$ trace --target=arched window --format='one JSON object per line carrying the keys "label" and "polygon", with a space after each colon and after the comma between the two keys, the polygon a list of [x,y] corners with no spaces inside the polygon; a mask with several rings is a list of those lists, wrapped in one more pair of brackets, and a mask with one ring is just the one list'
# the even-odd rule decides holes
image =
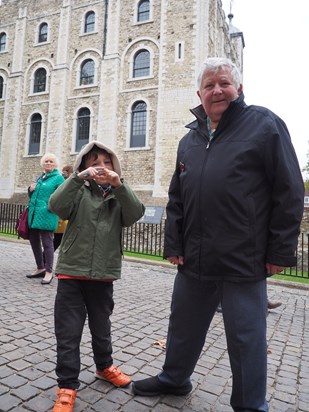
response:
{"label": "arched window", "polygon": [[130,147],[134,148],[135,147],[145,147],[146,139],[146,129],[147,111],[147,107],[146,103],[142,101],[138,101],[132,106],[131,119]]}
{"label": "arched window", "polygon": [[0,52],[2,52],[6,50],[6,33],[2,32],[0,35]]}
{"label": "arched window", "polygon": [[90,126],[90,110],[87,108],[82,108],[78,110],[77,118],[76,139],[75,151],[78,152],[83,146],[89,142]]}
{"label": "arched window", "polygon": [[38,43],[46,42],[48,37],[48,24],[46,23],[42,23],[39,28],[38,41]]}
{"label": "arched window", "polygon": [[95,14],[93,11],[89,11],[85,16],[84,32],[87,33],[93,32],[95,29]]}
{"label": "arched window", "polygon": [[150,12],[150,7],[149,0],[141,0],[138,5],[137,20],[139,22],[147,21],[149,20]]}
{"label": "arched window", "polygon": [[0,76],[0,99],[3,99],[4,97],[4,80],[2,76]]}
{"label": "arched window", "polygon": [[33,93],[37,93],[44,92],[46,89],[46,71],[44,68],[41,68],[37,69],[34,75],[34,80]]}
{"label": "arched window", "polygon": [[80,85],[86,85],[93,84],[94,82],[94,70],[95,68],[94,61],[90,59],[87,60],[86,60],[81,64],[80,79]]}
{"label": "arched window", "polygon": [[39,153],[40,149],[41,134],[42,120],[42,116],[38,113],[36,113],[32,115],[31,119],[30,128],[29,145],[29,149],[28,154],[30,155],[34,155]]}
{"label": "arched window", "polygon": [[133,69],[133,78],[149,76],[150,72],[150,55],[149,51],[145,50],[140,50],[142,51],[137,52],[134,58]]}

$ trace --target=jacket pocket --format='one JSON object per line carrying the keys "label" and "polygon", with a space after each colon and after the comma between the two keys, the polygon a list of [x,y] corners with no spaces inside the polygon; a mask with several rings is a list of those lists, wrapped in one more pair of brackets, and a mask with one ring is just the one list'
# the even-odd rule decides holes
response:
{"label": "jacket pocket", "polygon": [[62,248],[63,253],[66,253],[70,251],[70,250],[73,246],[79,234],[79,229],[77,229],[73,231],[73,233],[68,236],[63,243]]}

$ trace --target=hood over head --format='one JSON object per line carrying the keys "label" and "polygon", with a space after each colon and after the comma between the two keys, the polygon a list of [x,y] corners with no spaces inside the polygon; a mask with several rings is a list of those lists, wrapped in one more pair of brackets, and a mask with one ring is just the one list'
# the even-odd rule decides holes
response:
{"label": "hood over head", "polygon": [[110,154],[113,165],[114,170],[121,178],[121,172],[122,174],[120,163],[118,158],[115,152],[111,149],[102,143],[94,140],[85,145],[81,150],[78,155],[74,164],[73,169],[75,171],[79,171],[79,167],[81,164],[83,156],[90,152],[93,147],[96,146],[100,148],[105,150]]}

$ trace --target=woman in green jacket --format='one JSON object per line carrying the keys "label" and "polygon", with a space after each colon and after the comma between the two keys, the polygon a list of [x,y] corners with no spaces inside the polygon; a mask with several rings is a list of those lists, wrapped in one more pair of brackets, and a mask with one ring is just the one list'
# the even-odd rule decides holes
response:
{"label": "woman in green jacket", "polygon": [[113,364],[112,353],[110,317],[114,308],[113,293],[113,281],[120,278],[122,258],[121,239],[122,227],[131,225],[141,218],[144,212],[144,207],[125,181],[121,177],[121,168],[116,154],[109,148],[97,141],[92,141],[85,146],[78,155],[74,167],[75,172],[61,185],[51,197],[49,203],[49,208],[61,218],[69,221],[60,246],[56,270],[58,285],[55,303],[55,331],[57,342],[57,358],[56,373],[58,377],[58,396],[53,412],[72,411],[79,383],[80,362],[79,347],[87,314],[88,322],[92,337],[92,345],[96,369],[95,376],[100,379],[106,380],[117,386],[127,386],[132,379]]}
{"label": "woman in green jacket", "polygon": [[33,252],[37,267],[37,270],[26,276],[30,278],[44,277],[41,282],[43,285],[50,284],[53,276],[52,272],[54,257],[53,235],[58,225],[58,216],[48,210],[48,202],[51,195],[63,182],[64,178],[57,169],[57,159],[55,155],[47,152],[41,159],[41,165],[43,169],[43,173],[31,184],[28,190],[28,194],[30,198],[28,215],[29,237],[30,244]]}

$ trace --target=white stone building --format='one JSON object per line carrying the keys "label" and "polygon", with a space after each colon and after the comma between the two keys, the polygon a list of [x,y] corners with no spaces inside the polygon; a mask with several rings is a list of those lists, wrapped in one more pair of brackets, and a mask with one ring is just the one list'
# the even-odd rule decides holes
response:
{"label": "white stone building", "polygon": [[99,139],[119,153],[124,176],[147,205],[165,205],[169,183],[174,167],[178,142],[186,131],[184,125],[194,119],[188,110],[199,103],[196,94],[196,75],[203,60],[208,56],[227,56],[236,62],[242,70],[243,35],[233,28],[230,33],[220,0],[99,0],[95,1],[77,0],[3,0],[0,4],[0,200],[20,201],[24,197],[30,181],[41,172],[39,161],[44,152],[53,152],[60,158],[60,165],[73,164],[78,150],[87,140]]}

